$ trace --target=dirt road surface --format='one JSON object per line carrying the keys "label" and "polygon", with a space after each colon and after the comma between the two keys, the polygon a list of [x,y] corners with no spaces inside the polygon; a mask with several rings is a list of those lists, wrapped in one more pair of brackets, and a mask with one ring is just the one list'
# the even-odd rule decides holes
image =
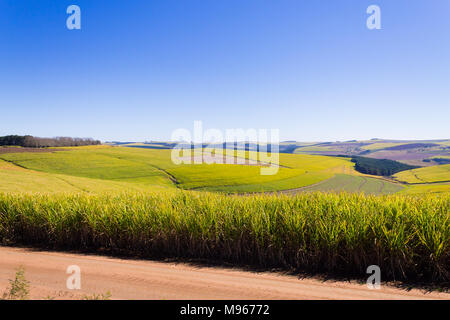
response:
{"label": "dirt road surface", "polygon": [[[30,250],[22,248],[0,247],[0,296],[9,286],[9,280],[14,278],[16,270],[21,266],[25,269],[25,277],[30,283],[30,297],[35,300],[50,297],[56,299],[78,299],[95,294],[111,293],[111,299],[278,299],[450,299],[450,294],[439,292],[427,292],[415,289],[409,291],[384,285],[378,290],[371,290],[364,284],[328,280],[324,281],[309,278],[305,279],[269,272],[260,273],[217,267],[198,267],[187,264],[113,258],[101,256]],[[81,290],[69,290],[66,285],[67,279],[70,275],[65,272],[70,265],[79,266],[81,271]]]}

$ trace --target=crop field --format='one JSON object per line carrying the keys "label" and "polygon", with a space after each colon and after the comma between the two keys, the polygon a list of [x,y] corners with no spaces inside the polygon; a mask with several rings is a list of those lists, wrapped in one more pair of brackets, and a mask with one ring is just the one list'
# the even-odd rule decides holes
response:
{"label": "crop field", "polygon": [[438,166],[434,166],[423,168],[421,168],[400,172],[393,176],[399,181],[409,183],[425,183],[446,182],[450,182],[450,165],[439,165]]}
{"label": "crop field", "polygon": [[450,193],[450,183],[433,183],[431,184],[416,184],[408,185],[399,193],[410,194],[429,194],[446,193]]}
{"label": "crop field", "polygon": [[295,150],[294,153],[311,152],[331,151],[337,151],[336,148],[335,148],[331,146],[323,146],[320,145],[316,146],[310,146],[300,147]]}
{"label": "crop field", "polygon": [[[349,158],[302,154],[279,154],[278,172],[274,175],[260,175],[260,165],[256,165],[259,153],[252,151],[236,151],[230,155],[251,160],[254,165],[221,164],[187,164],[175,165],[171,160],[171,150],[130,148],[102,146],[90,146],[88,147],[46,149],[31,153],[23,152],[0,154],[0,191],[55,192],[62,191],[95,193],[124,191],[128,190],[145,191],[180,189],[232,193],[274,192],[287,190],[306,191],[363,192],[369,194],[387,194],[399,192],[409,193],[432,192],[447,192],[447,185],[433,187],[426,185],[414,188],[376,177],[357,172]],[[448,165],[442,165],[399,172],[395,177],[399,181],[410,183],[423,183],[446,181],[450,180]],[[211,154],[212,150],[204,149],[205,154]]]}
{"label": "crop field", "polygon": [[432,157],[426,160],[441,160],[439,159],[449,160],[450,162],[450,155],[441,155],[433,157]]}
{"label": "crop field", "polygon": [[[124,154],[120,148],[87,149],[83,148],[81,149],[34,154],[35,153],[20,153],[0,155],[0,157],[22,167],[41,172],[74,176],[120,182],[129,182],[137,184],[152,185],[171,185],[169,177],[166,173],[153,165],[159,161],[158,153],[152,154],[151,158],[153,161],[147,163],[138,157],[133,157],[133,149],[126,149]],[[110,152],[114,149],[115,152]]]}
{"label": "crop field", "polygon": [[362,140],[360,141],[354,140],[342,142],[331,142],[310,144],[305,147],[297,143],[292,142],[289,146],[292,153],[301,154],[312,154],[333,156],[331,155],[360,156],[381,159],[386,159],[398,161],[407,164],[415,166],[430,166],[436,163],[431,163],[427,159],[435,157],[440,158],[444,158],[450,156],[450,140],[393,140],[374,139],[370,140]]}
{"label": "crop field", "polygon": [[59,193],[63,192],[72,193],[93,193],[116,192],[122,192],[125,190],[144,191],[148,190],[155,191],[169,191],[169,188],[162,186],[148,186],[131,183],[88,178],[59,174],[54,174],[25,169],[4,161],[0,159],[0,192],[15,193],[25,192],[30,193],[36,192],[43,193]]}
{"label": "crop field", "polygon": [[[310,191],[362,192],[370,194],[388,194],[403,191],[404,185],[356,172],[349,158],[302,154],[279,154],[278,172],[274,175],[260,175],[260,165],[214,164],[187,164],[175,165],[171,160],[171,150],[151,149],[99,146],[86,147],[49,149],[34,153],[22,152],[0,154],[0,191],[31,191],[56,192],[60,191],[101,192],[112,192],[129,190],[144,191],[179,189],[233,193],[274,192],[287,190]],[[448,181],[448,166],[443,165],[399,172],[395,179],[409,183],[416,183]],[[254,162],[258,160],[258,153],[251,151],[235,151],[232,156],[244,158]],[[421,191],[447,192],[446,185],[439,187],[426,187],[404,190],[404,192],[417,193]],[[205,149],[210,155],[212,150]]]}
{"label": "crop field", "polygon": [[323,182],[303,189],[305,191],[339,192],[343,191],[348,192],[359,192],[371,194],[387,194],[399,192],[405,188],[401,185],[384,180],[361,176],[341,174],[337,174],[336,176]]}
{"label": "crop field", "polygon": [[[255,152],[236,152],[231,155],[251,160],[252,165],[223,164],[174,164],[171,160],[171,150],[95,146],[0,154],[0,243],[39,246],[49,248],[96,251],[134,255],[150,258],[183,258],[251,265],[259,267],[340,274],[348,276],[365,274],[365,268],[371,264],[379,264],[386,279],[449,283],[450,229],[449,220],[450,198],[450,183],[438,183],[407,185],[357,172],[349,158],[302,154],[279,154],[278,173],[270,176],[260,176],[260,165],[255,165],[259,155]],[[416,175],[415,170],[435,169],[431,172],[418,174],[424,177],[442,176],[441,166],[399,172],[407,177]]]}
{"label": "crop field", "polygon": [[[1,52],[0,77],[0,300],[31,299],[131,299],[178,300],[168,308],[160,305],[167,318],[219,318],[267,315],[275,320],[288,311],[288,304],[270,301],[312,299],[450,299],[450,63],[450,0],[378,1],[260,1],[220,0],[200,1],[104,1],[0,0]],[[230,300],[269,301],[264,304],[219,303]],[[220,299],[218,305],[187,302]],[[337,306],[328,309],[336,314]]]}
{"label": "crop field", "polygon": [[[11,162],[18,166],[38,172],[105,180],[109,181],[133,183],[141,187],[149,187],[160,186],[213,191],[236,192],[247,192],[276,191],[297,188],[316,183],[333,177],[335,173],[344,173],[353,172],[353,164],[348,159],[309,155],[280,154],[280,167],[276,175],[261,175],[259,166],[224,164],[188,164],[174,165],[171,160],[171,150],[164,150],[111,147],[108,148],[85,148],[43,153],[11,153],[0,155],[0,158]],[[243,156],[252,159],[256,157],[256,152],[248,152]]]}
{"label": "crop field", "polygon": [[449,197],[429,196],[365,196],[361,194],[299,194],[295,196],[281,195],[235,196],[180,191],[175,193],[125,193],[110,195],[64,194],[57,195],[31,194],[0,194],[0,241],[4,243],[16,243],[62,249],[66,248],[93,251],[100,249],[113,253],[130,254],[153,258],[169,257],[203,259],[264,267],[278,267],[288,269],[351,275],[364,274],[368,265],[375,264],[380,266],[386,279],[448,282],[450,251]]}
{"label": "crop field", "polygon": [[397,146],[403,144],[401,143],[397,143],[381,142],[379,143],[374,143],[367,145],[361,147],[361,149],[366,150],[378,150]]}

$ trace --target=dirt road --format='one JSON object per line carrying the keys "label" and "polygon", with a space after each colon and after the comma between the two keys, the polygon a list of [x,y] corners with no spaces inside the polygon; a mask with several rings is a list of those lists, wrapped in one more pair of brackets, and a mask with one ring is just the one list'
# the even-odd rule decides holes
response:
{"label": "dirt road", "polygon": [[[86,295],[111,293],[111,299],[450,299],[450,294],[436,292],[428,293],[416,289],[409,291],[382,285],[381,290],[371,290],[365,285],[350,282],[322,281],[314,279],[300,279],[296,277],[272,273],[258,273],[214,267],[196,267],[191,265],[139,260],[127,260],[100,256],[29,250],[20,248],[0,247],[0,295],[9,285],[8,279],[13,279],[18,266],[24,266],[25,276],[30,283],[30,294],[32,299],[39,299],[50,297],[57,299],[79,299]],[[69,276],[66,272],[69,265],[78,265],[81,271],[81,290],[67,290],[66,281]]]}

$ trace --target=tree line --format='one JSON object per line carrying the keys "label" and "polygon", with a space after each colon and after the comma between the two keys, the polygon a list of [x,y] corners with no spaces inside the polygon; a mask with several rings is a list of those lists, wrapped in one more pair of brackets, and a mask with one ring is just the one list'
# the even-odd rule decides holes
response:
{"label": "tree line", "polygon": [[355,163],[355,170],[365,174],[368,174],[382,176],[390,176],[398,172],[406,170],[414,169],[419,167],[405,164],[397,161],[386,159],[378,159],[362,157],[357,156],[353,156],[351,161]]}
{"label": "tree line", "polygon": [[34,137],[30,135],[21,136],[17,135],[10,135],[6,136],[0,137],[0,146],[16,146],[36,148],[47,147],[60,147],[77,146],[98,145],[102,143],[98,140],[95,140],[91,138],[82,138],[62,137],[46,138]]}

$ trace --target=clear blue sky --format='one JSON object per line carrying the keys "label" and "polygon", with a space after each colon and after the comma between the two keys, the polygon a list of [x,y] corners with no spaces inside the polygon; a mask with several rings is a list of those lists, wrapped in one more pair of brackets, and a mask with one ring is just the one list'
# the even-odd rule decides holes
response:
{"label": "clear blue sky", "polygon": [[[205,128],[279,128],[282,140],[317,141],[381,138],[414,139],[450,138],[450,1],[446,0],[185,0],[120,1],[83,0],[0,0],[0,134],[29,134],[46,137],[59,136],[93,137],[103,140],[140,141],[149,140],[168,140],[173,130],[180,128],[192,129],[194,120],[202,120]],[[66,9],[71,3],[81,7],[82,29],[69,31],[66,27]],[[382,30],[367,30],[367,7],[372,4],[380,5]]]}

